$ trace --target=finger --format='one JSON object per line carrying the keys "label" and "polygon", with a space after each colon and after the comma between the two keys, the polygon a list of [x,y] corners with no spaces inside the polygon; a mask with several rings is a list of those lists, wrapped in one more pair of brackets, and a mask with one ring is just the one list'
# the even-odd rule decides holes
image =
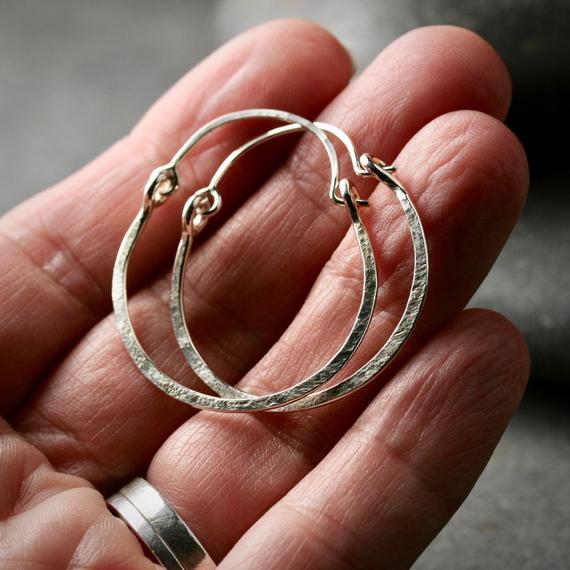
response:
{"label": "finger", "polygon": [[79,568],[151,569],[157,567],[146,558],[137,540],[122,521],[112,516],[107,509],[102,495],[82,479],[65,474],[57,473],[41,453],[12,430],[4,420],[0,419],[0,565],[4,568]]}
{"label": "finger", "polygon": [[[232,217],[206,245],[192,257],[192,273],[186,285],[189,293],[188,313],[192,315],[192,327],[208,361],[221,376],[233,382],[245,373],[273,344],[302,303],[313,279],[344,235],[345,222],[332,205],[333,214],[319,214],[319,200],[275,200],[275,196],[300,191],[287,182],[283,171]],[[157,394],[154,388],[141,380],[118,339],[114,319],[97,326],[17,419],[17,424],[36,445],[40,446],[58,467],[82,474],[98,484],[115,484],[143,467],[161,442],[189,413],[183,406]],[[429,117],[426,107],[434,114],[446,109],[443,99],[452,107],[475,104],[465,82],[496,84],[478,104],[488,110],[499,110],[498,100],[508,100],[508,81],[498,70],[504,70],[497,57],[481,39],[471,33],[446,28],[422,29],[393,43],[326,111],[331,123],[340,123],[351,133],[386,133],[369,148],[381,153],[385,142],[403,144],[416,114]],[[130,301],[135,323],[146,323],[140,330],[144,343],[158,364],[186,382],[191,379],[179,372],[185,365],[177,359],[166,306],[156,299],[155,290],[167,295],[169,280],[155,289]],[[399,121],[383,123],[384,109],[402,93],[414,93]],[[441,71],[442,57],[446,62],[446,84],[433,80],[436,69]],[[373,98],[379,111],[373,117],[359,103]],[[386,73],[403,61],[409,62],[409,74]],[[294,247],[282,247],[301,240],[304,245],[303,255]],[[428,48],[418,56],[417,45],[433,45],[433,58]],[[478,60],[478,67],[465,74],[465,64]],[[125,371],[117,382],[116,370]],[[78,380],[89,376],[89,384]],[[446,55],[456,53],[459,59]]]}
{"label": "finger", "polygon": [[[192,131],[217,115],[244,107],[276,107],[313,117],[347,82],[351,72],[350,58],[335,38],[314,24],[286,19],[250,30],[220,49],[193,70],[157,103],[130,135],[75,175],[20,206],[0,220],[0,290],[8,293],[1,296],[0,350],[7,355],[0,364],[0,400],[3,411],[11,410],[24,396],[46,367],[110,310],[111,269],[121,237],[141,202],[144,182],[152,169],[166,161]],[[173,246],[180,231],[176,203],[157,211],[155,223],[161,228],[152,239],[142,241],[130,272],[131,289],[135,289],[165,266],[169,246]],[[198,189],[202,177],[248,134],[242,125],[209,140],[185,167],[181,179],[185,187]],[[224,194],[227,213],[268,173],[278,160],[274,147],[254,168],[239,170],[239,192]]]}
{"label": "finger", "polygon": [[528,377],[529,362],[524,340],[511,324],[498,315],[483,311],[467,311],[457,318],[417,353],[377,397],[323,461],[254,525],[238,543],[223,562],[222,567],[275,568],[408,568],[446,523],[468,494],[499,440],[521,397]]}
{"label": "finger", "polygon": [[[315,466],[350,426],[388,376],[384,375],[364,390],[329,406],[296,414],[228,415],[201,412],[181,426],[158,451],[147,475],[172,500],[187,522],[198,530],[214,554],[220,558],[249,526]],[[522,206],[527,184],[526,165],[520,144],[505,126],[484,114],[465,111],[445,115],[426,126],[406,146],[397,159],[401,177],[407,185],[425,225],[431,260],[429,299],[422,314],[421,332],[425,338],[461,308],[500,250]],[[272,350],[243,380],[245,389],[259,389],[258,378],[264,378],[264,391],[280,388],[289,380],[284,371],[294,370],[299,376],[314,368],[314,356],[337,346],[350,322],[358,300],[350,295],[360,270],[353,243],[347,239],[335,253],[295,321]],[[385,341],[403,309],[413,268],[409,232],[382,185],[372,195],[367,218],[381,270],[382,291],[372,324],[350,370],[362,365]],[[422,342],[416,336],[412,349]]]}

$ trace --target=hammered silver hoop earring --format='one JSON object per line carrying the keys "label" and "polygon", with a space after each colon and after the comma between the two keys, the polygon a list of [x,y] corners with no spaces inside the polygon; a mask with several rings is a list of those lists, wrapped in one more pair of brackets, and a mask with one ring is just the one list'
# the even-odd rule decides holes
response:
{"label": "hammered silver hoop earring", "polygon": [[[363,385],[377,375],[398,352],[411,333],[420,313],[427,292],[428,278],[427,248],[420,220],[401,183],[391,174],[392,168],[366,154],[359,156],[350,138],[338,128],[322,123],[313,123],[296,115],[271,109],[255,109],[225,115],[207,124],[191,136],[168,164],[153,171],[145,188],[143,206],[127,232],[119,250],[113,276],[113,303],[123,342],[136,365],[147,378],[166,393],[195,407],[229,412],[272,411],[293,411],[321,405],[344,396]],[[350,333],[342,346],[328,362],[315,373],[287,389],[264,396],[254,396],[231,386],[215,376],[198,352],[193,342],[185,320],[182,301],[184,273],[193,239],[222,205],[218,184],[231,165],[242,155],[264,141],[302,129],[312,133],[324,145],[331,167],[329,194],[334,203],[344,205],[348,210],[363,262],[363,287],[360,307]],[[159,370],[140,345],[132,326],[127,306],[126,275],[130,256],[154,208],[165,202],[179,187],[176,166],[199,140],[216,128],[228,122],[253,118],[272,118],[289,124],[271,130],[249,141],[233,152],[223,161],[206,188],[198,190],[187,200],[183,214],[183,230],[174,264],[171,303],[174,328],[179,345],[196,374],[217,393],[219,397],[203,394],[180,384]],[[337,137],[347,148],[355,174],[365,177],[373,177],[387,185],[399,200],[411,233],[414,252],[414,271],[410,293],[403,316],[385,344],[366,364],[346,379],[322,389],[346,363],[356,350],[367,330],[373,313],[377,287],[377,276],[373,251],[366,231],[358,212],[358,207],[367,203],[359,197],[354,186],[346,179],[339,180],[339,166],[336,152],[327,134]]]}
{"label": "hammered silver hoop earring", "polygon": [[[238,398],[242,399],[258,397],[233,387],[217,377],[201,356],[193,341],[186,322],[183,305],[183,283],[193,238],[204,227],[207,217],[217,213],[221,204],[221,199],[218,189],[219,184],[232,165],[243,155],[261,143],[288,133],[297,132],[304,128],[297,123],[273,129],[249,141],[233,152],[223,161],[213,176],[208,186],[194,193],[187,201],[182,214],[182,233],[174,263],[172,275],[171,300],[171,311],[174,330],[179,346],[196,375],[223,398]],[[284,397],[291,403],[302,394],[309,393],[330,380],[344,365],[354,353],[361,341],[370,323],[377,293],[377,274],[375,261],[369,237],[358,211],[358,204],[367,205],[367,202],[359,198],[356,190],[346,178],[339,181],[340,202],[347,207],[363,263],[363,286],[360,306],[351,330],[345,341],[330,360],[316,372],[286,390],[268,395],[265,399],[258,400],[258,404],[270,409]]]}
{"label": "hammered silver hoop earring", "polygon": [[[232,411],[252,411],[272,409],[293,402],[326,383],[340,370],[356,350],[368,327],[373,312],[377,288],[376,269],[370,241],[358,213],[358,204],[365,204],[346,180],[338,181],[338,160],[333,145],[323,131],[304,118],[280,111],[266,110],[252,110],[225,115],[207,124],[194,134],[177,153],[170,163],[153,172],[145,189],[142,208],[129,229],[119,249],[113,277],[113,302],[123,340],[134,362],[148,379],[169,395],[196,407]],[[364,268],[364,283],[361,304],[353,327],[345,342],[329,362],[318,371],[290,388],[264,396],[247,395],[238,399],[209,396],[183,386],[159,370],[141,346],[133,329],[128,312],[126,290],[126,276],[129,259],[154,207],[164,203],[179,187],[176,165],[196,143],[213,129],[232,121],[254,117],[273,118],[289,123],[297,129],[302,128],[317,136],[327,152],[331,166],[331,179],[328,193],[335,203],[346,205],[349,211],[362,256]],[[212,185],[197,191],[189,198],[184,209],[184,231],[179,250],[188,251],[192,239],[205,225],[209,217],[215,214],[221,206],[221,196]],[[222,165],[230,164],[234,159],[232,154]],[[269,138],[280,135],[274,129]],[[176,259],[186,259],[185,255]]]}

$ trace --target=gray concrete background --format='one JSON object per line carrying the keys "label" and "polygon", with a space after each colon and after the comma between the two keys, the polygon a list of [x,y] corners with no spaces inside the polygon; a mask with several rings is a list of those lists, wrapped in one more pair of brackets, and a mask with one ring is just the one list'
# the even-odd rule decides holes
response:
{"label": "gray concrete background", "polygon": [[38,191],[68,175],[125,133],[146,109],[179,76],[227,38],[256,23],[279,16],[300,16],[318,21],[336,33],[352,51],[361,69],[390,40],[410,28],[427,23],[458,23],[477,30],[493,42],[507,60],[514,74],[515,98],[509,122],[529,148],[533,177],[531,198],[523,218],[495,268],[475,298],[474,304],[496,308],[510,316],[527,335],[533,354],[533,376],[529,392],[476,488],[457,515],[417,562],[417,569],[454,568],[516,568],[557,569],[570,568],[570,484],[570,419],[568,413],[570,354],[568,350],[570,309],[566,294],[570,287],[570,199],[565,191],[568,172],[566,157],[551,143],[568,124],[568,114],[560,111],[569,89],[558,69],[569,69],[569,2],[522,0],[452,2],[448,0],[354,1],[312,1],[170,1],[131,0],[111,3],[77,0],[0,2],[0,169],[3,181],[0,191],[0,213]]}

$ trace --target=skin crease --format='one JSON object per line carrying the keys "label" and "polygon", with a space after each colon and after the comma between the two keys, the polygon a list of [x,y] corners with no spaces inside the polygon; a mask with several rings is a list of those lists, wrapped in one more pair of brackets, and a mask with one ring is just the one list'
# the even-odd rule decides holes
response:
{"label": "skin crease", "polygon": [[[396,40],[350,86],[351,58],[330,34],[310,23],[289,20],[269,23],[234,39],[189,73],[142,120],[132,133],[84,169],[0,219],[0,290],[18,291],[18,295],[0,295],[3,318],[0,328],[1,365],[0,402],[9,422],[0,424],[0,560],[6,568],[153,568],[127,526],[107,512],[102,495],[144,471],[183,517],[217,561],[229,567],[272,568],[407,568],[457,509],[478,477],[521,397],[528,374],[528,355],[518,332],[500,316],[484,311],[461,311],[499,253],[523,206],[528,183],[524,151],[502,122],[510,99],[509,77],[496,53],[475,34],[449,26],[418,29]],[[164,162],[192,130],[217,115],[242,107],[279,107],[343,127],[361,148],[396,164],[425,224],[431,263],[430,293],[419,328],[401,357],[382,377],[352,397],[318,410],[296,414],[224,415],[192,411],[160,394],[133,367],[119,339],[109,305],[110,275],[119,240],[139,205],[145,178],[153,167]],[[283,163],[284,144],[266,146],[258,175],[247,158],[223,189],[224,207],[195,250],[187,285],[190,322],[208,362],[223,377],[262,392],[287,384],[309,371],[344,335],[360,293],[360,264],[343,210],[326,201],[322,156],[304,138]],[[178,236],[181,195],[157,211],[129,274],[133,318],[151,355],[169,372],[190,383],[195,382],[176,355],[165,301],[170,280],[165,272]],[[385,338],[401,311],[410,280],[410,243],[398,211],[385,188],[362,187],[371,194],[371,208],[363,212],[379,261],[381,291],[373,326],[353,366],[360,364]],[[184,188],[196,189],[221,158],[254,132],[240,125],[212,138],[183,172]]]}

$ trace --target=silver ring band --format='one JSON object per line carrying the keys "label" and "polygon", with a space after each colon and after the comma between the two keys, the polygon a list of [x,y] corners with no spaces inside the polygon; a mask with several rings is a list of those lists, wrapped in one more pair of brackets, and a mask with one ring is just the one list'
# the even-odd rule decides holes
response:
{"label": "silver ring band", "polygon": [[168,570],[208,570],[215,568],[215,564],[197,538],[174,510],[166,501],[156,488],[142,478],[136,478],[106,500],[108,504],[114,512],[122,518],[130,528],[149,549],[160,563]]}

